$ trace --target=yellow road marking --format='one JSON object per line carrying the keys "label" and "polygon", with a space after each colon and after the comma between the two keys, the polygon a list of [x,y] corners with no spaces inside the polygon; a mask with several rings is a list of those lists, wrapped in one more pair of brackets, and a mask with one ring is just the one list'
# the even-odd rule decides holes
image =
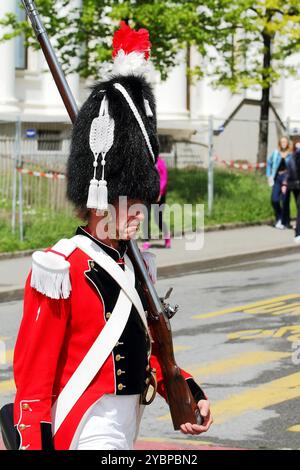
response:
{"label": "yellow road marking", "polygon": [[300,331],[300,327],[298,326],[290,325],[292,326],[285,326],[278,329],[274,335],[274,337],[282,337],[287,333],[291,332],[296,333]]}
{"label": "yellow road marking", "polygon": [[300,397],[300,372],[289,375],[259,386],[236,395],[231,396],[227,399],[218,402],[213,405],[213,414],[215,423],[223,423],[246,412],[258,410],[268,407],[296,398]]}
{"label": "yellow road marking", "polygon": [[174,345],[174,352],[186,351],[191,349],[192,348],[188,346],[178,345]]}
{"label": "yellow road marking", "polygon": [[294,432],[300,432],[300,424],[292,426],[286,430],[289,430],[287,431]]}
{"label": "yellow road marking", "polygon": [[287,341],[292,342],[300,340],[300,326],[289,325],[291,326],[285,326],[278,329],[272,329],[268,330],[258,329],[243,330],[235,332],[228,334],[228,339],[232,340],[236,339],[245,340],[249,340],[253,339],[270,337],[275,338],[281,338],[285,336]]}
{"label": "yellow road marking", "polygon": [[201,367],[193,367],[188,369],[191,374],[195,377],[199,376],[202,382],[205,376],[205,378],[210,376],[228,373],[232,373],[237,371],[245,367],[255,366],[260,364],[264,364],[292,356],[290,352],[270,351],[261,350],[259,351],[249,351],[239,354],[235,356],[231,356],[225,359],[207,364]]}
{"label": "yellow road marking", "polygon": [[248,309],[246,313],[253,314],[272,313],[272,315],[279,315],[283,313],[290,313],[294,314],[296,313],[300,313],[300,303],[298,302],[294,302],[296,303],[291,303],[287,304],[283,303],[278,304],[274,304],[274,306],[272,306],[260,309],[254,308],[256,309]]}
{"label": "yellow road marking", "polygon": [[11,391],[14,392],[15,390],[15,384],[14,380],[7,380],[5,381],[0,381],[0,393],[6,393]]}
{"label": "yellow road marking", "polygon": [[277,330],[272,329],[270,330],[254,329],[252,330],[243,330],[228,334],[228,339],[232,340],[237,339],[245,340],[261,338],[262,337],[273,337],[273,336],[276,331]]}
{"label": "yellow road marking", "polygon": [[244,313],[248,313],[248,310],[253,309],[256,307],[265,307],[270,306],[270,307],[276,303],[283,301],[294,299],[300,299],[300,294],[289,294],[291,295],[286,295],[278,297],[244,305],[236,307],[223,309],[218,311],[195,315],[191,318],[196,319],[204,319],[216,317],[231,313],[235,313],[237,312]]}
{"label": "yellow road marking", "polygon": [[[235,394],[224,400],[218,401],[212,405],[212,412],[215,424],[220,424],[230,420],[247,412],[252,411],[258,411],[264,408],[268,407],[296,398],[300,397],[300,372],[299,372],[275,380],[252,389],[247,390],[239,394]],[[168,414],[157,418],[160,420],[170,420],[170,415]]]}

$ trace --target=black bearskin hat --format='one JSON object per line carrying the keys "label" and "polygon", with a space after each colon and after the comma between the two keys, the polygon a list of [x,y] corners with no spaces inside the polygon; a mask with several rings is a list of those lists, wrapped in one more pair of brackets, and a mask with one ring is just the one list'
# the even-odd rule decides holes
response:
{"label": "black bearskin hat", "polygon": [[[90,147],[90,131],[93,120],[98,117],[103,96],[107,98],[109,115],[114,121],[114,130],[113,143],[107,152],[105,158],[105,179],[107,183],[107,195],[108,203],[114,203],[121,196],[126,196],[131,199],[137,199],[147,204],[155,203],[159,194],[159,175],[155,166],[159,151],[155,99],[151,87],[142,74],[129,73],[123,75],[114,73],[111,79],[99,83],[94,86],[90,95],[80,110],[73,129],[70,153],[67,166],[67,195],[77,209],[85,209],[87,202],[90,182],[94,173],[94,155]],[[123,86],[134,104],[140,116],[149,139],[152,150],[151,154],[141,127],[127,100],[114,85],[118,83]],[[96,168],[95,175],[96,181],[101,179],[102,168],[100,163]],[[123,40],[121,53],[126,54],[126,46]]]}

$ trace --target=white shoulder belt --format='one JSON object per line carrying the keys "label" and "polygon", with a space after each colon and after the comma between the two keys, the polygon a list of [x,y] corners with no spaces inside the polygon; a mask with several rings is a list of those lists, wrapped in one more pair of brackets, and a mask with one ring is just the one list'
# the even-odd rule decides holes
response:
{"label": "white shoulder belt", "polygon": [[135,288],[135,278],[134,269],[128,256],[125,254],[125,271],[100,247],[89,238],[83,235],[77,235],[70,240],[80,249],[84,252],[111,276],[114,278],[121,288],[116,304],[108,321],[90,349],[59,395],[52,408],[52,431],[53,435],[57,432],[66,417],[98,372],[118,341],[125,327],[129,317],[132,305],[133,304],[137,310],[148,334],[149,334],[147,322],[142,304],[139,296]]}

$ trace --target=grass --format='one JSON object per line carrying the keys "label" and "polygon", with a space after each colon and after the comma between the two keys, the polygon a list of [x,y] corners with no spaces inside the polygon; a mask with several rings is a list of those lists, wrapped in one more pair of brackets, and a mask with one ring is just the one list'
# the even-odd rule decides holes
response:
{"label": "grass", "polygon": [[49,217],[45,212],[40,211],[28,220],[24,225],[24,240],[20,241],[19,237],[18,226],[15,234],[12,234],[10,225],[6,222],[0,220],[0,252],[9,252],[50,246],[61,238],[67,238],[72,236],[79,222],[75,217],[67,216],[63,213],[58,213],[54,214]]}
{"label": "grass", "polygon": [[[233,170],[215,169],[214,178],[214,203],[212,215],[208,215],[207,204],[207,171],[191,168],[182,170],[170,169],[169,173],[168,204],[197,204],[204,204],[205,227],[218,224],[244,222],[260,222],[273,218],[273,212],[270,202],[270,189],[267,185],[265,176],[259,173],[245,173]],[[24,229],[24,241],[20,242],[18,231],[12,235],[8,218],[1,216],[9,210],[4,202],[0,206],[0,252],[6,252],[51,246],[59,239],[65,237],[71,237],[80,221],[70,215],[58,212],[53,214],[49,217],[45,209],[26,215]],[[292,197],[291,212],[294,217],[296,212],[294,201]]]}
{"label": "grass", "polygon": [[[246,173],[235,170],[224,170],[216,168],[214,172],[214,197],[213,210],[211,215],[208,214],[207,198],[207,173],[202,170],[193,169],[181,170],[170,170],[169,177],[170,178],[168,200],[169,203],[193,203],[204,204],[205,218],[205,226],[227,223],[248,222],[258,222],[268,220],[273,218],[273,210],[270,203],[271,191],[266,182],[266,177],[258,172]],[[292,217],[296,215],[295,205],[293,200],[291,206]]]}

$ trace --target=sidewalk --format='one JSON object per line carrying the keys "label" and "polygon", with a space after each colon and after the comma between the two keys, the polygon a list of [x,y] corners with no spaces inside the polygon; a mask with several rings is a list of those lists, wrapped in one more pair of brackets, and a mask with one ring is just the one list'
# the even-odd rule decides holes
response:
{"label": "sidewalk", "polygon": [[[294,244],[294,230],[277,230],[270,226],[254,226],[242,228],[204,233],[204,244],[202,249],[194,250],[186,250],[186,239],[172,239],[172,249],[164,249],[162,241],[155,241],[151,250],[156,256],[159,277],[167,277],[200,270],[217,268],[243,261],[252,261],[259,258],[300,252],[300,245]],[[31,256],[0,260],[0,302],[22,298],[22,293],[27,274],[31,265]]]}

